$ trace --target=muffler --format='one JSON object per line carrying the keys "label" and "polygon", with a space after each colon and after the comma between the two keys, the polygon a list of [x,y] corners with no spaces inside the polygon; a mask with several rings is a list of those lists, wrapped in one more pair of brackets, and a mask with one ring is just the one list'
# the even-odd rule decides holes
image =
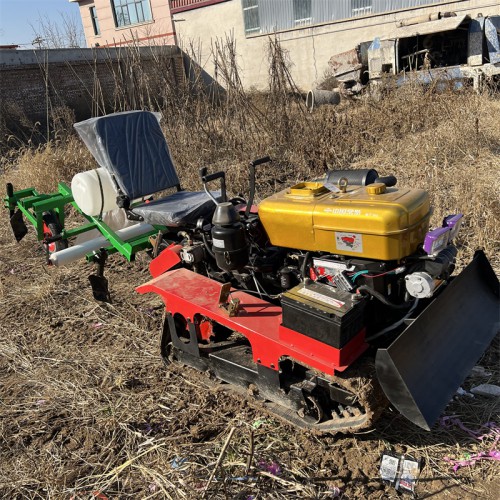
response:
{"label": "muffler", "polygon": [[388,348],[378,350],[376,356],[376,368],[379,381],[388,399],[397,410],[410,421],[426,430],[434,424],[463,382],[500,329],[500,312],[499,281],[484,253],[478,250],[471,263],[457,276],[401,334]]}

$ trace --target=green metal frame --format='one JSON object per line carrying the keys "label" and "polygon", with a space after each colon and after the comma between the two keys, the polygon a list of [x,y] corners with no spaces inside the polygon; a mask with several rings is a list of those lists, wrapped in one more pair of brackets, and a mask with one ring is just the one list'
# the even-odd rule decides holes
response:
{"label": "green metal frame", "polygon": [[[19,209],[30,223],[34,226],[39,241],[44,240],[44,233],[43,212],[54,211],[58,216],[62,229],[61,235],[64,240],[97,228],[110,244],[106,249],[108,254],[118,252],[129,261],[134,260],[136,252],[152,247],[149,238],[165,228],[164,226],[153,225],[155,229],[136,238],[126,241],[119,237],[110,227],[97,217],[84,214],[74,200],[70,187],[61,181],[58,185],[58,192],[50,194],[40,194],[33,188],[15,191],[12,196],[3,198],[5,207],[10,211]],[[73,229],[65,229],[65,216],[64,209],[69,203],[89,222]],[[93,253],[86,256],[87,261],[93,261]]]}

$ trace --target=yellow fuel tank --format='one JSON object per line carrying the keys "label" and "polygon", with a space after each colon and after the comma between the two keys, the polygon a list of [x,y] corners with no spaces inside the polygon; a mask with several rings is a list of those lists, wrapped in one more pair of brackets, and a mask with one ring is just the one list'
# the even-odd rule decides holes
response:
{"label": "yellow fuel tank", "polygon": [[272,244],[277,246],[312,251],[319,251],[378,260],[398,260],[414,252],[423,241],[429,227],[430,211],[429,197],[426,191],[418,189],[409,189],[387,188],[382,184],[374,184],[367,186],[348,186],[345,192],[331,192],[321,182],[303,182],[271,196],[259,204],[259,216]]}

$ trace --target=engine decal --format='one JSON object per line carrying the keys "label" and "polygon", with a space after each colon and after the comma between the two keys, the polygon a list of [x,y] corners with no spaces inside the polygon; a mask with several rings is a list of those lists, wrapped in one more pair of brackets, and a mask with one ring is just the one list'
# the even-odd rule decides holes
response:
{"label": "engine decal", "polygon": [[308,297],[335,307],[340,308],[345,305],[345,302],[333,298],[306,288],[302,288],[297,292]]}
{"label": "engine decal", "polygon": [[213,246],[219,248],[225,248],[224,241],[219,239],[213,238]]}
{"label": "engine decal", "polygon": [[357,233],[335,232],[336,248],[339,250],[351,252],[362,253],[363,251],[362,235]]}

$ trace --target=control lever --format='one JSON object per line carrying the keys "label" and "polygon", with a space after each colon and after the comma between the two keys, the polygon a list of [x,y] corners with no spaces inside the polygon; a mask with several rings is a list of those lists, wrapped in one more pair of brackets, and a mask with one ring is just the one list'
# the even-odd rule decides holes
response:
{"label": "control lever", "polygon": [[215,204],[216,206],[219,203],[208,189],[206,184],[220,178],[221,180],[220,185],[221,183],[221,202],[227,202],[226,187],[225,176],[225,172],[221,171],[216,173],[211,174],[207,174],[207,167],[201,167],[199,171],[202,183],[205,191]]}
{"label": "control lever", "polygon": [[266,156],[255,160],[250,163],[250,177],[249,181],[250,185],[250,189],[249,198],[245,212],[245,217],[248,218],[254,200],[255,194],[255,168],[258,166],[272,161],[269,156]]}
{"label": "control lever", "polygon": [[396,185],[397,181],[396,177],[393,175],[388,175],[390,176],[377,177],[374,182],[377,183],[382,183],[384,184],[388,187],[392,187]]}

